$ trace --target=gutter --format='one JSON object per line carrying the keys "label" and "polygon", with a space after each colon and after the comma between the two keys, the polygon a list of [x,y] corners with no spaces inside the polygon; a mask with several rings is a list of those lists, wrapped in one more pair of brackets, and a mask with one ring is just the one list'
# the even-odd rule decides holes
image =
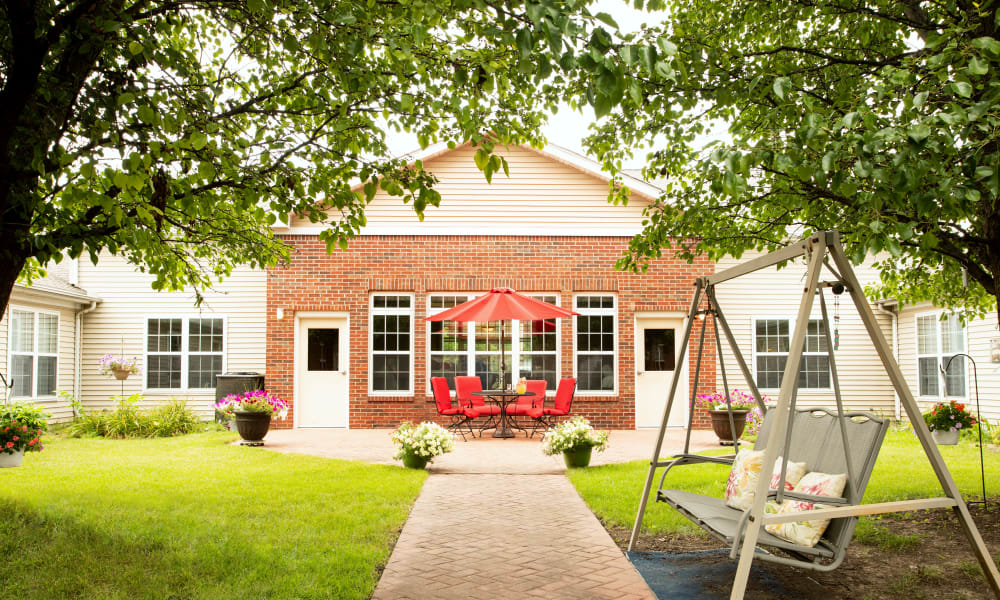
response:
{"label": "gutter", "polygon": [[75,337],[74,360],[74,371],[73,394],[75,400],[80,401],[81,376],[82,354],[82,335],[81,331],[82,325],[82,316],[93,311],[97,308],[98,300],[92,300],[89,307],[83,309],[75,313]]}
{"label": "gutter", "polygon": [[[894,301],[879,301],[875,303],[875,307],[879,314],[890,316],[892,327],[892,345],[893,357],[898,366],[899,360],[898,321],[898,312],[885,308],[885,304],[897,305]],[[894,395],[894,417],[897,422],[901,419],[901,405],[899,393],[893,385]]]}

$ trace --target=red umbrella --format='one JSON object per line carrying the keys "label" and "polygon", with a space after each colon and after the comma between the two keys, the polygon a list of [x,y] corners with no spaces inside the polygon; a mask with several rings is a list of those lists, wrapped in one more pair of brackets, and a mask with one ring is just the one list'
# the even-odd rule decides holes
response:
{"label": "red umbrella", "polygon": [[501,320],[500,338],[501,370],[501,386],[505,380],[505,357],[503,343],[504,336],[503,325],[505,320],[532,321],[572,316],[580,314],[540,300],[521,295],[509,288],[493,288],[488,293],[426,318],[427,321],[456,321],[461,322],[474,321],[481,322]]}

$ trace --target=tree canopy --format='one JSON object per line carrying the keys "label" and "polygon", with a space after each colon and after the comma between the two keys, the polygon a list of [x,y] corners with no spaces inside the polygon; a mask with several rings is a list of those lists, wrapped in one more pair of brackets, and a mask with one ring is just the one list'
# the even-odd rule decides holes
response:
{"label": "tree canopy", "polygon": [[[838,228],[855,263],[874,254],[883,282],[869,293],[908,302],[927,300],[981,314],[993,306],[1000,291],[1000,0],[969,2],[807,0],[726,2],[716,0],[674,0],[665,24],[630,35],[616,47],[617,62],[629,76],[620,101],[586,143],[611,170],[619,170],[628,151],[656,141],[645,168],[647,177],[665,181],[666,194],[648,210],[644,232],[634,240],[620,266],[637,269],[667,248],[678,248],[687,255],[703,252],[714,258],[773,248],[808,231]],[[727,124],[729,139],[701,149],[698,143],[716,119]]]}
{"label": "tree canopy", "polygon": [[[180,0],[160,3],[149,0],[8,0],[0,4],[0,315],[16,278],[51,260],[109,251],[123,256],[156,276],[156,289],[206,285],[238,264],[272,265],[287,255],[268,227],[296,212],[318,221],[331,217],[331,228],[320,236],[332,248],[343,244],[365,224],[364,207],[379,188],[412,204],[417,213],[439,202],[432,175],[391,154],[386,135],[397,132],[413,133],[421,144],[473,141],[480,147],[475,160],[487,178],[508,166],[492,151],[496,143],[540,143],[539,123],[560,98],[563,67],[569,67],[595,23],[583,2],[574,0],[385,0]],[[356,182],[366,182],[361,193],[351,190]]]}

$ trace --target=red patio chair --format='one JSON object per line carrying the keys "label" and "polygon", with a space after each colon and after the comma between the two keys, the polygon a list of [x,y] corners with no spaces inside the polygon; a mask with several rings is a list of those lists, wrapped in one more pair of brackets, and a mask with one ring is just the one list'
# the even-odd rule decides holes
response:
{"label": "red patio chair", "polygon": [[529,416],[529,412],[534,408],[543,406],[546,398],[547,381],[543,380],[526,380],[526,392],[530,393],[533,392],[534,396],[524,396],[518,397],[516,403],[512,404],[507,407],[507,414],[513,416]]}
{"label": "red patio chair", "polygon": [[470,424],[472,419],[478,417],[479,413],[470,407],[453,406],[446,378],[442,377],[431,377],[431,384],[437,411],[439,415],[450,417],[452,422],[447,428],[452,431],[458,431],[465,441],[465,435],[461,428],[465,425],[471,434],[474,433]]}
{"label": "red patio chair", "polygon": [[536,406],[528,411],[528,416],[532,418],[535,422],[535,426],[532,431],[531,438],[537,430],[543,428],[547,429],[554,425],[557,417],[567,417],[570,415],[571,407],[575,392],[576,382],[576,378],[563,378],[560,381],[556,394],[553,407]]}
{"label": "red patio chair", "polygon": [[480,428],[480,432],[496,424],[497,418],[501,412],[500,407],[495,405],[487,405],[483,397],[478,395],[473,395],[472,392],[479,392],[483,391],[481,378],[475,376],[455,376],[456,395],[460,407],[467,407],[476,412],[476,416],[489,416],[487,422]]}

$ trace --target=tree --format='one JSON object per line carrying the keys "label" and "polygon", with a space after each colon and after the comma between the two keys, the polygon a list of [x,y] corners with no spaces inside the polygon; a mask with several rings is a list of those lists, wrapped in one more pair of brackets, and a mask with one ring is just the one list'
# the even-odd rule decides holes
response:
{"label": "tree", "polygon": [[[738,256],[750,249],[769,250],[812,230],[839,229],[855,263],[874,254],[883,282],[869,293],[910,302],[927,300],[984,314],[1000,294],[1000,0],[889,1],[811,0],[724,2],[715,0],[671,1],[664,26],[640,31],[616,45],[616,58],[630,77],[618,106],[587,143],[610,170],[619,170],[626,151],[656,141],[644,173],[666,182],[666,193],[648,210],[645,231],[633,241],[620,266],[637,269],[672,245],[685,255]],[[726,122],[731,140],[700,149],[695,144],[715,120]],[[962,286],[963,272],[968,273],[969,287]]]}
{"label": "tree", "polygon": [[[476,162],[487,178],[508,165],[492,151],[496,143],[539,142],[538,124],[559,98],[562,65],[570,65],[592,20],[583,3],[574,1],[470,0],[171,0],[6,0],[0,4],[0,315],[19,274],[30,278],[41,264],[86,253],[95,260],[102,249],[122,255],[156,276],[157,290],[207,285],[242,263],[262,268],[286,258],[287,252],[268,227],[298,212],[317,222],[332,214],[334,224],[321,236],[331,249],[346,242],[364,223],[364,206],[380,188],[412,204],[417,213],[440,201],[433,175],[390,155],[386,132],[410,132],[423,146],[439,141],[477,143]],[[366,182],[361,194],[351,190],[356,181]]]}

